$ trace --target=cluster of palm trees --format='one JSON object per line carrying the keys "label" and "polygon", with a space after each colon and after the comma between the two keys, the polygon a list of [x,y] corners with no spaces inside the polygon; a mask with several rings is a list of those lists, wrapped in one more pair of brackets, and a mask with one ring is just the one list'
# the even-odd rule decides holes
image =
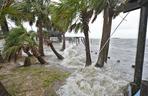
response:
{"label": "cluster of palm trees", "polygon": [[[103,11],[104,13],[103,32],[101,41],[101,45],[98,58],[96,65],[96,67],[103,67],[104,63],[107,62],[107,59],[109,47],[109,42],[108,38],[110,37],[112,23],[112,19],[118,15],[123,10],[125,3],[126,5],[126,0],[61,0],[58,2],[53,2],[50,0],[1,0],[1,3],[0,8],[1,6],[0,15],[0,23],[1,29],[4,34],[7,34],[6,37],[12,37],[10,36],[14,34],[9,34],[7,32],[17,34],[14,32],[10,32],[15,30],[13,29],[9,30],[9,28],[7,22],[7,18],[12,19],[10,20],[14,21],[17,26],[21,26],[21,28],[15,28],[18,29],[23,29],[22,31],[24,31],[24,29],[22,25],[22,22],[29,22],[30,27],[31,26],[35,23],[37,28],[37,34],[36,36],[38,37],[39,41],[37,49],[40,56],[44,56],[43,45],[44,41],[48,42],[47,44],[51,47],[53,51],[59,59],[63,59],[63,58],[55,49],[47,35],[48,34],[45,35],[44,29],[49,30],[53,29],[62,32],[63,34],[64,39],[65,39],[65,32],[70,31],[79,32],[79,31],[84,33],[85,39],[86,60],[86,66],[88,66],[92,63],[90,51],[89,36],[89,23],[93,23],[96,19],[99,14]],[[65,40],[64,40],[62,50],[66,49],[65,48]],[[6,53],[10,56],[10,53],[8,54],[7,50],[4,50],[4,53]],[[11,50],[8,48],[3,48],[6,49]],[[8,40],[7,42],[6,43],[11,41]],[[46,40],[43,39],[46,38]]]}
{"label": "cluster of palm trees", "polygon": [[[108,39],[110,36],[111,31],[112,19],[118,15],[122,11],[127,0],[59,0],[59,2],[55,2],[50,0],[0,0],[0,25],[1,29],[5,36],[5,41],[6,41],[3,52],[6,60],[10,60],[13,58],[15,61],[19,55],[22,51],[27,54],[27,56],[25,60],[25,64],[26,66],[30,65],[30,57],[34,56],[35,57],[36,57],[41,64],[43,64],[48,63],[41,57],[45,55],[44,52],[43,47],[45,41],[47,43],[46,44],[50,46],[53,51],[59,59],[64,59],[64,57],[57,52],[54,47],[47,34],[45,34],[44,29],[49,30],[53,29],[62,33],[65,40],[65,32],[72,31],[76,32],[81,32],[84,34],[85,38],[86,63],[86,67],[92,64],[90,49],[89,36],[89,23],[93,23],[101,12],[104,12],[103,35],[102,33],[101,45],[98,58],[96,65],[96,67],[103,67],[104,63],[107,62],[107,59],[109,47],[109,43]],[[37,32],[36,33],[32,31],[31,32],[27,32],[27,31],[23,26],[22,22],[29,22],[30,27],[31,26],[35,23],[37,28]],[[15,28],[9,29],[7,21],[8,18],[12,20],[16,25],[17,27]],[[64,39],[62,50],[66,49],[65,48],[65,41]],[[35,38],[37,37],[39,42],[37,43],[36,39]]]}
{"label": "cluster of palm trees", "polygon": [[109,49],[109,40],[111,32],[112,20],[114,18],[121,12],[122,12],[126,3],[126,0],[60,0],[59,4],[54,2],[51,6],[51,8],[50,8],[52,13],[51,14],[52,22],[59,28],[63,28],[67,31],[72,31],[76,32],[76,33],[80,31],[80,32],[84,33],[85,38],[85,42],[86,60],[86,66],[88,66],[92,63],[90,51],[89,36],[89,23],[93,23],[96,19],[99,14],[103,11],[104,12],[103,35],[102,33],[101,45],[98,58],[96,65],[96,67],[103,67],[104,63],[107,62],[107,58]]}
{"label": "cluster of palm trees", "polygon": [[[24,51],[24,52],[29,56],[25,59],[25,64],[23,65],[30,65],[28,60],[30,60],[28,57],[33,56],[35,56],[41,64],[43,64],[48,63],[41,57],[45,55],[44,54],[43,47],[44,41],[50,46],[52,50],[58,58],[59,59],[64,59],[64,57],[57,52],[54,47],[48,36],[50,36],[42,29],[51,29],[51,27],[54,27],[54,29],[57,27],[53,26],[49,17],[49,14],[50,0],[22,0],[24,1],[18,0],[19,1],[11,0],[3,0],[1,1],[0,20],[0,24],[2,32],[6,35],[5,40],[6,42],[4,47],[3,54],[6,60],[11,60],[12,58],[16,61],[17,58],[20,52]],[[29,22],[29,25],[32,26],[34,22],[35,23],[37,28],[37,32],[36,33],[32,30],[31,32],[27,32],[27,31],[23,26],[22,22]],[[15,24],[18,27],[10,29],[8,28],[8,24],[6,20],[8,18],[12,20]],[[37,36],[39,43],[37,43],[35,39]]]}

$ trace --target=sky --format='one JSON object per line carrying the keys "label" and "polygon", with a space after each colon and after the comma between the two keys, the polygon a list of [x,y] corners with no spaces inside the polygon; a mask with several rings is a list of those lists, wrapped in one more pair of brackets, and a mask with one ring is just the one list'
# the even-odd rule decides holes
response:
{"label": "sky", "polygon": [[[129,13],[129,14],[119,27],[116,31],[111,37],[112,38],[127,38],[136,39],[138,36],[139,22],[140,14],[140,10],[136,10]],[[90,24],[90,38],[93,38],[100,39],[102,35],[103,18],[103,14],[101,13],[98,17],[94,23],[90,23],[89,26]],[[114,19],[112,23],[113,23],[112,26],[112,33],[114,30],[124,17],[127,13],[122,13]],[[71,32],[72,33],[67,32],[66,35],[67,36],[73,37],[74,36],[85,36],[81,33],[76,34]],[[24,24],[23,22],[24,27],[28,29],[26,30],[31,30],[31,28],[26,21]],[[14,25],[11,21],[7,21],[9,22],[9,27],[14,27]],[[37,28],[35,27],[35,23],[33,26],[33,30],[37,31]],[[148,37],[148,32],[147,34],[147,39]]]}
{"label": "sky", "polygon": [[[119,27],[116,31],[111,37],[112,38],[129,38],[136,39],[138,36],[139,22],[140,14],[140,10],[136,10],[129,13],[129,14]],[[103,14],[100,14],[97,19],[93,24],[90,24],[90,38],[101,38],[102,34],[103,18]],[[117,26],[121,21],[127,13],[121,13],[120,15],[116,17],[113,21],[112,28],[112,32],[114,31]],[[83,34],[74,34],[68,33],[65,35],[70,36],[83,36]],[[147,37],[148,39],[148,35],[147,33]]]}

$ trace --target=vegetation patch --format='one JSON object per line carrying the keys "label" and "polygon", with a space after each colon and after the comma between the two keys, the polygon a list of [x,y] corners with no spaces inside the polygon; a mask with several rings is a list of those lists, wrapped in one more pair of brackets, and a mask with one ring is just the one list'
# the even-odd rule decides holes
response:
{"label": "vegetation patch", "polygon": [[[69,73],[62,70],[60,70],[57,68],[47,68],[44,66],[32,66],[28,67],[24,67],[16,68],[12,70],[6,74],[4,73],[0,73],[0,79],[8,91],[12,96],[45,96],[45,93],[48,96],[56,96],[55,92],[52,91],[56,91],[53,88],[53,87],[56,82],[61,82],[70,75],[69,74]],[[9,74],[10,73],[12,74]]]}

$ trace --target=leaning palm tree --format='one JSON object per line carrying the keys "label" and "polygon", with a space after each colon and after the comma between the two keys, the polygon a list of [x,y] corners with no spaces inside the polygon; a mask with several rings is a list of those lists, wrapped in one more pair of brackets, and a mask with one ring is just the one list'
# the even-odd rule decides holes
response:
{"label": "leaning palm tree", "polygon": [[39,52],[38,51],[38,46],[35,41],[34,36],[35,38],[35,33],[31,32],[27,32],[26,29],[21,26],[22,27],[19,27],[11,29],[9,34],[6,38],[5,40],[6,40],[5,44],[4,45],[3,55],[5,59],[6,60],[11,61],[9,60],[14,59],[16,62],[19,53],[21,52],[19,51],[24,51],[24,54],[25,52],[28,56],[25,61],[28,61],[27,63],[27,65],[31,65],[29,64],[28,63],[29,62],[30,58],[28,58],[32,56],[36,57],[41,64],[45,64],[46,62],[41,56]]}
{"label": "leaning palm tree", "polygon": [[96,67],[103,67],[105,62],[107,62],[108,53],[109,49],[109,44],[110,40],[109,40],[111,32],[112,20],[114,18],[118,15],[119,15],[119,13],[123,11],[124,5],[126,0],[108,0],[105,5],[104,10],[104,19],[103,28],[103,32],[101,42],[99,53],[98,59],[96,65]]}
{"label": "leaning palm tree", "polygon": [[[69,22],[69,18],[62,17],[67,15],[66,14],[63,10],[63,12],[60,12],[61,11],[59,6],[55,6],[59,3],[55,3],[55,1],[53,5],[52,3],[49,8],[50,12],[51,19],[52,25],[51,23],[52,27],[53,27],[57,30],[59,30],[57,31],[61,33],[60,34],[62,37],[62,43],[63,41],[61,51],[64,51],[66,47],[65,34],[68,29],[71,22],[70,20]],[[60,15],[58,14],[60,13]]]}
{"label": "leaning palm tree", "polygon": [[[49,16],[49,8],[50,0],[23,0],[21,3],[16,6],[18,10],[22,12],[27,13],[32,16],[27,16],[30,18],[22,18],[22,21],[29,21],[29,24],[31,27],[34,22],[35,22],[38,29],[37,34],[37,35],[39,39],[39,53],[42,55],[40,56],[44,56],[43,45],[43,39],[44,39],[49,36],[45,36],[49,34],[46,34],[44,37],[45,32],[44,34],[43,28],[46,29],[50,29],[48,28],[53,26],[50,26],[50,20],[48,16]],[[55,49],[53,45],[52,46],[50,46],[52,50],[58,58],[59,59],[64,59],[63,56],[60,55]],[[36,17],[37,19],[37,20],[35,19]],[[51,45],[51,43],[49,44]]]}
{"label": "leaning palm tree", "polygon": [[[21,1],[21,3],[17,5],[18,10],[20,10],[22,12],[26,13],[30,13],[32,15],[31,18],[25,20],[30,22],[29,23],[31,26],[35,21],[36,23],[36,25],[38,29],[37,34],[38,32],[39,44],[39,51],[42,56],[44,56],[43,45],[43,29],[45,26],[50,24],[50,20],[48,16],[49,16],[48,5],[49,7],[50,1],[51,0],[25,0]],[[36,17],[37,19],[37,20],[35,19]]]}
{"label": "leaning palm tree", "polygon": [[[58,59],[63,60],[65,58],[59,53],[58,52],[55,48],[51,39],[50,40],[51,34],[51,33],[54,34],[55,32],[48,29],[48,31],[44,31],[44,41],[47,46],[49,46]],[[50,31],[50,32],[49,33],[49,31]]]}
{"label": "leaning palm tree", "polygon": [[99,7],[101,8],[103,4],[103,1],[105,0],[61,0],[60,3],[56,3],[55,6],[56,7],[54,11],[57,13],[52,17],[55,17],[59,19],[54,19],[54,22],[58,23],[58,25],[61,24],[61,26],[68,26],[70,30],[70,31],[74,31],[76,32],[80,31],[84,33],[85,39],[85,43],[86,59],[86,66],[87,66],[91,65],[92,61],[91,60],[90,48],[89,39],[89,23],[92,17],[93,17],[93,15],[94,11],[95,13],[94,8],[95,10],[94,5],[96,5],[96,2],[98,2],[97,5],[99,2],[100,6]]}

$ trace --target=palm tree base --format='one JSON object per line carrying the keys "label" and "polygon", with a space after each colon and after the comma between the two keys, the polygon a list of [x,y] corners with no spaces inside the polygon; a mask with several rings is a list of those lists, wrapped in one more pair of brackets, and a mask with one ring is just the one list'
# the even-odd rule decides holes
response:
{"label": "palm tree base", "polygon": [[47,64],[47,62],[40,56],[36,58],[38,59],[38,61],[42,64]]}
{"label": "palm tree base", "polygon": [[31,61],[30,57],[26,57],[24,63],[24,67],[30,66],[31,65]]}
{"label": "palm tree base", "polygon": [[86,61],[85,67],[87,67],[91,65],[92,64],[91,59],[90,61]]}
{"label": "palm tree base", "polygon": [[97,67],[101,68],[105,65],[104,64],[96,63],[95,67]]}
{"label": "palm tree base", "polygon": [[64,51],[66,49],[62,49],[59,51]]}
{"label": "palm tree base", "polygon": [[0,63],[4,63],[4,60],[2,56],[0,54]]}

